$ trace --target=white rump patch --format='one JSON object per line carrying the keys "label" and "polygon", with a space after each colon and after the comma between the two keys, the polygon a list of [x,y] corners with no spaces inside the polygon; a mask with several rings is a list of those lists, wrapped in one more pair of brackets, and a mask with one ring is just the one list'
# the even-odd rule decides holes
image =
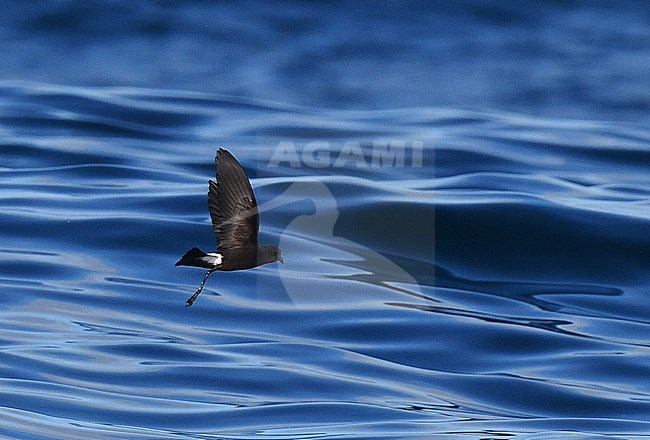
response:
{"label": "white rump patch", "polygon": [[211,265],[217,267],[221,265],[222,264],[223,256],[219,253],[207,253],[207,255],[206,256],[201,258],[202,261],[206,262]]}

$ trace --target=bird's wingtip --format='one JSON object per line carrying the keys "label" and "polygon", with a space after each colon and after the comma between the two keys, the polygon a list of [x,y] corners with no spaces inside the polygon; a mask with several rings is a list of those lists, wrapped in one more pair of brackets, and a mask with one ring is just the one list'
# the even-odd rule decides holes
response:
{"label": "bird's wingtip", "polygon": [[224,148],[220,147],[219,147],[215,158],[218,160],[219,157],[222,156],[229,156],[234,158],[234,157],[230,151]]}

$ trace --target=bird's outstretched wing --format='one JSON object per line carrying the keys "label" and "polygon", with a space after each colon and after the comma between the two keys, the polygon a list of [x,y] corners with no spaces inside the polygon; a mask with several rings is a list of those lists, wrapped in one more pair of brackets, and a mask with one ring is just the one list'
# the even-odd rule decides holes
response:
{"label": "bird's outstretched wing", "polygon": [[231,153],[226,150],[219,148],[215,159],[217,182],[211,180],[209,184],[208,201],[209,209],[218,247],[221,251],[237,247],[257,246],[257,239],[259,227],[259,214],[255,197],[249,180],[241,166]]}

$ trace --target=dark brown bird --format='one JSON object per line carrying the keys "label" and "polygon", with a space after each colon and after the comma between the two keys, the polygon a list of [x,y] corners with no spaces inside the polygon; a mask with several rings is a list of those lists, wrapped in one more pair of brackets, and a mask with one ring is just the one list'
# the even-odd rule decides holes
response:
{"label": "dark brown bird", "polygon": [[216,252],[207,253],[194,246],[174,265],[194,266],[208,269],[198,289],[186,302],[187,307],[191,306],[202,290],[210,274],[216,270],[225,271],[243,270],[278,261],[284,263],[280,250],[277,246],[258,246],[259,214],[255,197],[249,180],[240,164],[230,152],[220,148],[215,156],[216,168],[216,181],[209,180],[208,205],[217,244]]}

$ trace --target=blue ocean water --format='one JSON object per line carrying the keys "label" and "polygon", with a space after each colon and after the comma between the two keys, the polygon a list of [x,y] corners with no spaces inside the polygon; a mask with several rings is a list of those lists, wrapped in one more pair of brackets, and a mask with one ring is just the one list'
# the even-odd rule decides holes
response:
{"label": "blue ocean water", "polygon": [[[6,61],[0,69],[0,368],[0,434],[6,438],[423,439],[637,439],[650,437],[650,306],[647,300],[650,263],[650,141],[647,112],[648,6],[630,1],[613,13],[602,4],[544,3],[539,10],[497,2],[410,3],[411,9],[381,4],[363,12],[347,4],[287,3],[281,8],[171,1],[152,3],[43,2],[32,9],[14,4],[2,18]],[[262,212],[260,242],[281,246],[286,263],[238,273],[215,273],[192,308],[183,306],[204,272],[173,265],[192,245],[213,251],[214,239],[207,209],[207,180],[214,177],[214,153],[219,146],[232,151],[249,174]],[[424,56],[438,53],[450,54],[442,65]]]}

